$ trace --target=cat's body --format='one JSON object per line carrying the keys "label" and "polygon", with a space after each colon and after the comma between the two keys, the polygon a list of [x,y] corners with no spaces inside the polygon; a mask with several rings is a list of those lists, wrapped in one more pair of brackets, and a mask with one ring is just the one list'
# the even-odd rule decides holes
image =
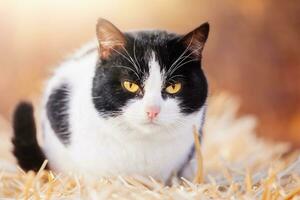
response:
{"label": "cat's body", "polygon": [[[160,31],[127,33],[123,35],[111,23],[102,20],[98,24],[97,34],[100,48],[98,52],[98,41],[90,43],[68,60],[60,65],[48,83],[44,95],[42,108],[43,152],[48,160],[51,169],[61,172],[74,172],[93,176],[138,175],[150,176],[165,181],[170,177],[171,173],[181,171],[188,161],[194,144],[193,135],[193,125],[200,129],[203,123],[207,90],[207,85],[205,77],[201,69],[201,52],[208,33],[208,24],[200,28],[199,35],[194,45],[193,37],[198,33],[184,37]],[[16,140],[18,132],[14,134]]]}

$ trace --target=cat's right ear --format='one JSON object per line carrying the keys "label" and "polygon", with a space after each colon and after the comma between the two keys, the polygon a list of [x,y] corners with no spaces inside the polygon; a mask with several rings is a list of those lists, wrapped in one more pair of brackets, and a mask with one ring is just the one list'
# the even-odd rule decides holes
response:
{"label": "cat's right ear", "polygon": [[100,18],[97,23],[96,28],[96,32],[99,45],[99,54],[101,59],[106,59],[110,56],[112,52],[116,51],[116,52],[125,45],[125,38],[122,32],[110,22],[104,19]]}

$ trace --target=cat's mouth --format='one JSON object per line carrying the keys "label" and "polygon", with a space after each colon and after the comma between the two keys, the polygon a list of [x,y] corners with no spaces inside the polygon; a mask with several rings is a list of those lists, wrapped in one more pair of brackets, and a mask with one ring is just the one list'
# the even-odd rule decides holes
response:
{"label": "cat's mouth", "polygon": [[144,124],[142,125],[151,126],[160,126],[160,124],[155,121],[147,121],[141,124]]}

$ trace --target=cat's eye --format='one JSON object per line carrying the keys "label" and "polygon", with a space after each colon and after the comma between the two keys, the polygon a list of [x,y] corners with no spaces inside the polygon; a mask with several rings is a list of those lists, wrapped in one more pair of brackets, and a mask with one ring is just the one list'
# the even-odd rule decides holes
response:
{"label": "cat's eye", "polygon": [[128,81],[124,81],[123,83],[123,87],[128,91],[132,93],[134,93],[138,91],[139,90],[139,86],[136,84],[132,82]]}
{"label": "cat's eye", "polygon": [[175,94],[179,92],[181,89],[181,83],[176,83],[174,84],[169,85],[166,89],[165,89],[167,93],[171,94]]}

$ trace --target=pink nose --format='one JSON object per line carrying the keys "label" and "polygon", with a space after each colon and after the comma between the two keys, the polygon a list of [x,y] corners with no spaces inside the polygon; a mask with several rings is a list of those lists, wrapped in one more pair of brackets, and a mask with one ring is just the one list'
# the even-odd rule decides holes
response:
{"label": "pink nose", "polygon": [[146,112],[147,114],[149,119],[152,120],[157,117],[160,111],[160,107],[158,106],[149,106],[146,108]]}

